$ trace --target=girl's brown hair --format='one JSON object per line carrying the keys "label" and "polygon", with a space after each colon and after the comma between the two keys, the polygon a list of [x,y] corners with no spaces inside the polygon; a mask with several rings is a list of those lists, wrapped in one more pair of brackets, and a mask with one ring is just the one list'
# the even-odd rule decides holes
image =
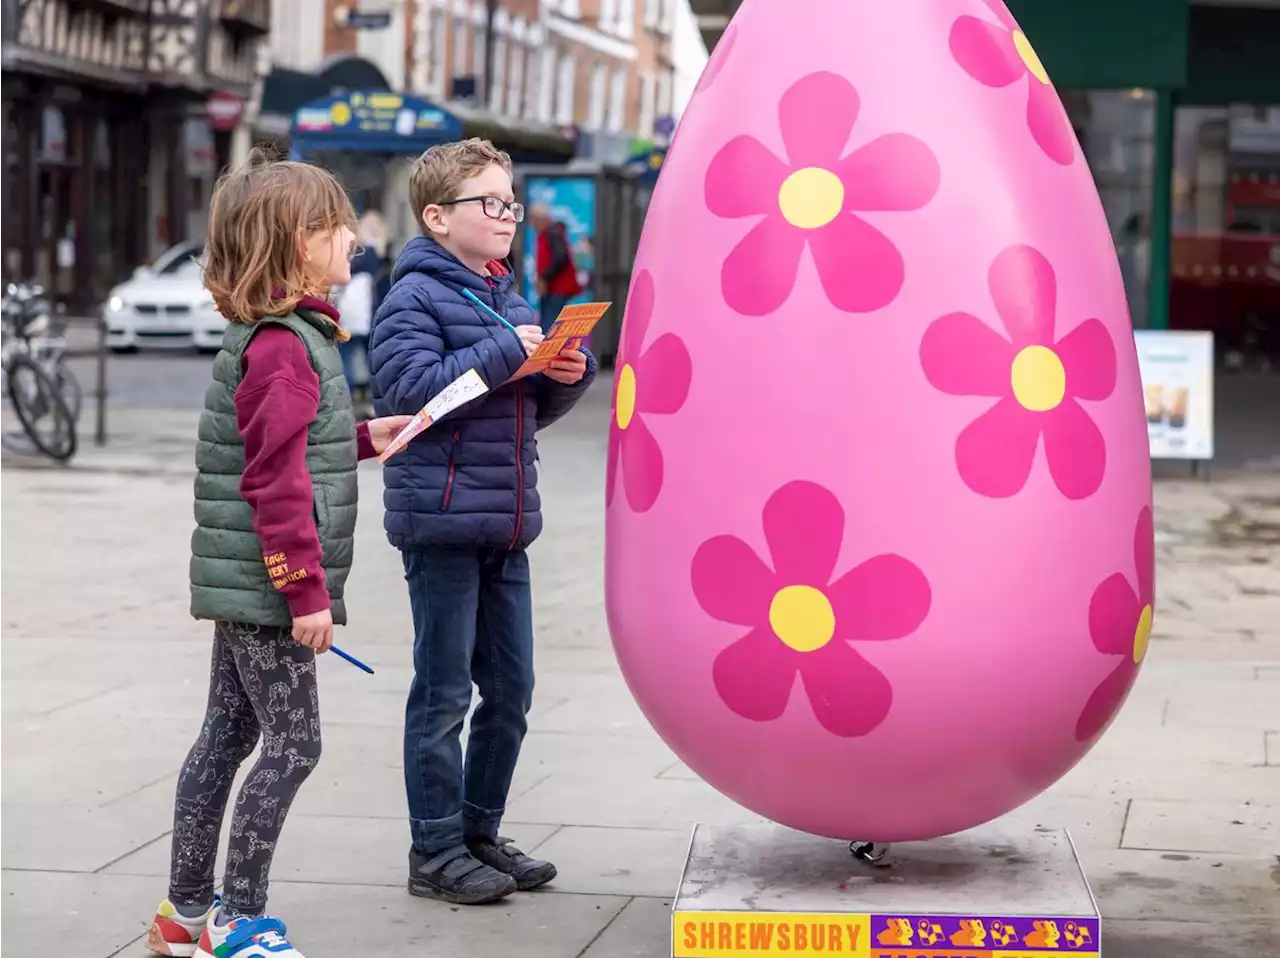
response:
{"label": "girl's brown hair", "polygon": [[277,160],[262,150],[255,150],[245,163],[222,174],[212,194],[203,270],[204,284],[212,294],[218,310],[231,322],[251,324],[266,315],[281,316],[292,312],[302,298],[326,292],[308,280],[301,249],[310,233],[347,227],[356,232],[356,217],[349,199],[336,178],[326,170],[305,163]]}

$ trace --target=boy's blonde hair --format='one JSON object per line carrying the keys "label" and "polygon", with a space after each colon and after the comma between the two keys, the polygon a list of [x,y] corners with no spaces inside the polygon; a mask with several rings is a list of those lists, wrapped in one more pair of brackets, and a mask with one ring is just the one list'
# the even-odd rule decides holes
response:
{"label": "boy's blonde hair", "polygon": [[510,175],[513,169],[510,155],[496,147],[487,139],[470,138],[465,140],[433,146],[422,154],[415,162],[410,175],[409,194],[420,228],[424,228],[420,218],[426,205],[440,204],[456,199],[459,187],[466,180],[479,174],[492,165],[498,164]]}
{"label": "boy's blonde hair", "polygon": [[217,308],[229,321],[250,324],[265,316],[283,316],[293,311],[302,298],[324,292],[308,281],[301,249],[310,233],[344,227],[356,231],[356,217],[349,199],[337,179],[328,171],[306,163],[277,160],[262,150],[254,150],[245,163],[222,174],[212,194],[203,267],[204,284],[213,296]]}

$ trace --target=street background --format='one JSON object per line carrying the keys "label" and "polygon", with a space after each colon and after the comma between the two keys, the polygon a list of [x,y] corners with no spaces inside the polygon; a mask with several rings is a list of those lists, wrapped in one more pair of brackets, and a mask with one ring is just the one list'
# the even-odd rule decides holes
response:
{"label": "street background", "polygon": [[[547,890],[484,908],[459,908],[409,897],[404,888],[408,845],[401,754],[402,709],[411,673],[411,626],[399,558],[382,537],[378,464],[362,465],[357,557],[349,586],[351,622],[338,642],[378,670],[369,677],[330,655],[321,661],[325,756],[300,793],[276,855],[270,903],[309,958],[385,955],[556,958],[658,958],[669,953],[670,908],[693,823],[751,821],[754,817],[696,779],[651,731],[624,685],[610,647],[603,607],[603,481],[611,383],[604,373],[577,411],[540,438],[547,531],[533,548],[539,685],[504,829],[526,849],[556,861],[561,875]],[[207,686],[210,629],[187,615],[193,436],[210,360],[206,357],[146,355],[111,359],[110,444],[91,445],[91,403],[82,418],[83,450],[68,469],[5,455],[3,474],[3,683],[3,946],[5,955],[143,956],[142,936],[165,889],[175,775],[200,723]],[[1007,817],[1012,824],[1069,827],[1103,912],[1107,958],[1234,958],[1280,954],[1280,480],[1265,448],[1248,470],[1215,468],[1213,479],[1169,478],[1156,485],[1158,600],[1153,640],[1136,688],[1119,719],[1089,756],[1053,789]]]}

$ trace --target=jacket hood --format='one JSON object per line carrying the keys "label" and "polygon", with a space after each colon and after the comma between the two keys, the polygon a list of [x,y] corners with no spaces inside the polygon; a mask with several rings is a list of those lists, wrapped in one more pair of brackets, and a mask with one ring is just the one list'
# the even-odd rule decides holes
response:
{"label": "jacket hood", "polygon": [[437,242],[427,237],[419,235],[408,242],[401,252],[394,269],[393,280],[398,281],[409,273],[422,273],[452,287],[471,290],[488,295],[508,292],[513,284],[514,278],[510,275],[481,276],[470,269]]}

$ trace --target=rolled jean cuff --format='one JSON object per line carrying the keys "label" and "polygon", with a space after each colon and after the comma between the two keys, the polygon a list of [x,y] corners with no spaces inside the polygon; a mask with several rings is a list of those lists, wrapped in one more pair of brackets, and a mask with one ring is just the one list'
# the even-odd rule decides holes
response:
{"label": "rolled jean cuff", "polygon": [[477,839],[497,840],[499,827],[506,809],[490,810],[469,803],[464,803],[465,836],[468,840]]}
{"label": "rolled jean cuff", "polygon": [[410,819],[411,838],[415,849],[421,854],[428,856],[463,843],[464,821],[462,813],[457,813],[446,818],[435,820]]}

